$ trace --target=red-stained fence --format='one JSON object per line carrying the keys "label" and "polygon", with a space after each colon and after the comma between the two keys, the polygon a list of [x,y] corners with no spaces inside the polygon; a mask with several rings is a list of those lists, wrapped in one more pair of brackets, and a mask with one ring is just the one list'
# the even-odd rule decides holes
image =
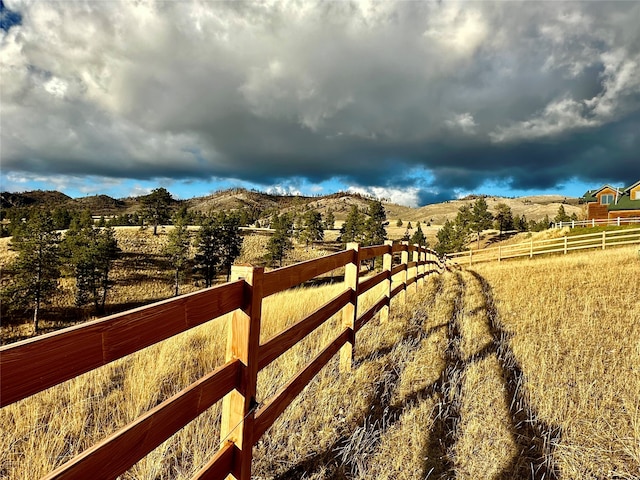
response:
{"label": "red-stained fence", "polygon": [[[252,447],[317,373],[340,351],[341,370],[350,371],[356,333],[379,312],[383,321],[388,318],[391,299],[413,285],[417,289],[429,274],[443,272],[444,266],[435,252],[420,246],[388,242],[384,245],[360,248],[357,244],[349,244],[346,250],[327,256],[266,272],[260,267],[241,265],[232,267],[232,282],[108,317],[0,348],[0,408],[8,405],[226,314],[231,313],[226,363],[50,473],[48,479],[114,478],[123,473],[154,449],[217,402],[223,400],[221,435],[224,442],[217,454],[196,474],[195,479],[225,479],[229,475],[244,480],[251,479]],[[345,290],[305,318],[260,344],[261,308],[265,297],[295,286],[341,267],[345,267]],[[256,409],[255,402],[258,371],[264,368],[341,310],[343,329],[322,351],[273,396]],[[382,297],[363,314],[356,316],[358,297],[382,282],[386,287]],[[361,262],[383,256],[383,272],[361,279],[360,268]],[[394,266],[393,256],[400,256],[400,263]],[[400,284],[392,289],[393,280]]]}

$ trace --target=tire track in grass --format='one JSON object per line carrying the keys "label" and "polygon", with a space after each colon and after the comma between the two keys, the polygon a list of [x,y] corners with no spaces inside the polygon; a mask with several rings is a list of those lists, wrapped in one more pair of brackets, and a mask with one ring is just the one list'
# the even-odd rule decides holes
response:
{"label": "tire track in grass", "polygon": [[401,341],[395,345],[391,351],[393,358],[390,369],[383,372],[383,388],[378,388],[374,397],[376,401],[372,406],[371,413],[347,438],[343,438],[336,446],[335,451],[341,459],[342,467],[346,467],[351,478],[368,478],[367,470],[377,451],[386,433],[401,420],[402,416],[418,402],[429,387],[415,392],[399,401],[395,399],[402,383],[406,368],[412,364],[420,355],[423,341],[438,331],[443,325],[437,325],[425,328],[430,322],[430,313],[443,288],[442,276],[434,278],[432,286],[425,291],[407,322],[405,333]]}
{"label": "tire track in grass", "polygon": [[491,288],[488,282],[475,271],[468,271],[481,286],[485,301],[489,325],[498,361],[502,369],[503,380],[505,385],[505,400],[510,407],[514,440],[518,447],[519,453],[501,473],[498,479],[522,479],[543,480],[559,478],[559,472],[553,460],[553,450],[560,440],[561,432],[559,428],[554,428],[537,418],[526,397],[523,387],[525,380],[522,370],[514,354],[509,345],[509,334],[502,329]]}
{"label": "tire track in grass", "polygon": [[[559,440],[560,432],[538,420],[527,402],[522,389],[524,381],[522,371],[508,343],[509,336],[501,327],[490,287],[486,281],[475,272],[471,272],[468,282],[463,279],[466,273],[454,272],[457,292],[452,301],[453,307],[448,325],[448,345],[445,351],[446,367],[438,381],[431,386],[431,392],[440,398],[434,414],[434,422],[429,437],[422,477],[427,479],[478,478],[479,473],[495,480],[520,479],[544,480],[560,478],[553,462],[553,449]],[[465,448],[465,454],[479,457],[488,452],[497,457],[483,460],[501,465],[494,471],[482,470],[481,458],[456,458],[457,451]],[[492,437],[497,431],[506,436],[512,452],[502,452],[500,437]],[[464,337],[476,334],[482,330],[481,339]],[[486,428],[492,422],[499,422],[491,432]],[[469,449],[474,440],[481,448]],[[486,322],[486,329],[480,325],[479,321]],[[477,298],[478,290],[482,292],[481,300]],[[483,411],[483,401],[488,403]],[[474,431],[462,431],[469,427]]]}
{"label": "tire track in grass", "polygon": [[463,284],[460,273],[454,271],[455,287],[451,312],[447,327],[448,344],[444,353],[446,365],[438,381],[434,383],[431,389],[439,398],[435,413],[435,417],[424,454],[425,461],[423,467],[422,478],[437,479],[455,478],[455,471],[453,459],[453,448],[457,440],[459,419],[462,378],[464,373],[464,363],[460,349],[461,337],[458,317],[461,311],[463,299]]}
{"label": "tire track in grass", "polygon": [[454,459],[456,476],[461,479],[471,479],[484,478],[490,480],[495,480],[517,454],[517,446],[513,439],[509,409],[504,393],[505,388],[501,368],[497,358],[497,349],[490,331],[485,298],[480,285],[472,276],[465,271],[462,275],[464,283],[464,301],[459,315],[461,335],[461,351],[464,361],[464,376],[461,389],[459,434],[454,449]]}
{"label": "tire track in grass", "polygon": [[382,367],[371,386],[370,398],[371,402],[367,410],[367,414],[359,419],[358,424],[347,434],[340,437],[328,448],[309,457],[270,478],[283,480],[312,477],[318,475],[323,478],[345,479],[366,477],[367,463],[374,454],[388,428],[397,423],[405,411],[417,398],[408,399],[400,403],[393,402],[394,393],[397,389],[405,366],[410,364],[420,346],[421,341],[435,333],[441,326],[426,328],[429,318],[429,311],[440,294],[443,281],[438,277],[433,280],[432,290],[427,290],[428,295],[420,299],[413,312],[405,322],[403,335],[399,342],[390,347],[382,347],[358,359],[354,364],[354,370],[369,362],[379,362]]}

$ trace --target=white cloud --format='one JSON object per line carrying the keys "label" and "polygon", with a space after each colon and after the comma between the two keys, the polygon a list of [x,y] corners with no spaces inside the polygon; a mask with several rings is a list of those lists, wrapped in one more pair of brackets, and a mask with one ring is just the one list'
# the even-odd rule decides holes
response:
{"label": "white cloud", "polygon": [[372,186],[365,187],[357,186],[349,186],[347,190],[351,192],[374,197],[380,200],[388,201],[392,203],[413,207],[419,206],[419,196],[420,190],[416,187],[408,187],[403,189],[395,188]]}
{"label": "white cloud", "polygon": [[465,113],[456,115],[451,119],[445,122],[448,126],[456,128],[457,127],[465,133],[470,134],[476,133],[475,132],[477,125],[471,113]]}
{"label": "white cloud", "polygon": [[475,9],[472,5],[453,2],[443,4],[434,19],[424,33],[425,39],[430,42],[438,42],[444,50],[452,54],[467,57],[471,56],[485,41],[489,35],[490,29],[480,10]]}
{"label": "white cloud", "polygon": [[40,188],[52,189],[65,192],[71,191],[86,195],[94,195],[103,193],[108,190],[113,189],[117,189],[124,181],[110,177],[105,177],[66,175],[40,175],[27,172],[25,173],[10,173],[5,176],[2,188],[3,191],[25,191],[32,190],[36,186]]}
{"label": "white cloud", "polygon": [[300,189],[292,185],[274,185],[266,188],[266,192],[270,194],[277,195],[287,195],[296,196],[303,195]]}
{"label": "white cloud", "polygon": [[629,107],[633,107],[633,104],[624,104],[627,98],[640,93],[640,54],[630,56],[625,50],[618,50],[603,53],[601,57],[604,68],[602,75],[603,92],[586,103],[593,109],[593,113],[600,118],[607,119],[613,118],[627,112]]}
{"label": "white cloud", "polygon": [[547,105],[541,113],[531,119],[503,128],[499,128],[497,131],[490,134],[491,138],[496,142],[503,142],[527,139],[533,139],[556,135],[579,128],[592,127],[597,126],[600,122],[597,120],[586,118],[585,114],[587,110],[585,103],[576,101],[571,99],[562,99]]}
{"label": "white cloud", "polygon": [[[466,150],[493,149],[481,175],[495,170],[508,179],[525,171],[504,144],[556,137],[581,129],[601,127],[639,110],[640,3],[634,2],[378,2],[206,2],[198,1],[112,0],[108,2],[5,2],[10,9],[22,13],[22,24],[0,33],[1,132],[3,172],[144,179],[235,178],[266,185],[283,178],[300,177],[317,184],[337,176],[362,185],[388,185],[389,168],[420,168],[434,172],[465,172],[444,180],[479,178],[477,163]],[[549,159],[537,159],[540,170]],[[610,159],[601,159],[603,171]]]}
{"label": "white cloud", "polygon": [[602,53],[601,60],[604,70],[600,76],[602,89],[599,94],[589,99],[575,100],[571,98],[564,98],[550,102],[541,112],[524,121],[515,123],[506,127],[499,127],[489,135],[494,142],[506,142],[549,137],[571,132],[577,129],[598,127],[610,121],[615,120],[637,107],[637,103],[625,101],[640,94],[640,54],[633,56],[622,50]]}

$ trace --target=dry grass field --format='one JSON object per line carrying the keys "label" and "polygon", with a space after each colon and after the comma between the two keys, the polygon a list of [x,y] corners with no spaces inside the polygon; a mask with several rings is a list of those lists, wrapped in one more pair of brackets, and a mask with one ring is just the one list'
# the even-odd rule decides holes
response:
{"label": "dry grass field", "polygon": [[[106,313],[115,313],[173,296],[174,276],[163,253],[171,227],[161,227],[157,236],[152,235],[151,229],[142,230],[138,227],[115,227],[116,236],[121,253],[119,257],[114,263],[110,279],[114,283],[107,296]],[[64,277],[60,281],[58,293],[45,308],[41,316],[41,334],[88,320],[93,316],[90,308],[79,309],[74,307],[74,278]],[[242,252],[236,262],[243,263],[264,264],[268,235],[253,234],[244,236]],[[29,312],[25,312],[21,320],[8,323],[3,321],[0,325],[0,344],[30,337],[34,334]],[[285,265],[327,255],[328,251],[319,247],[307,249],[299,246],[285,256]],[[3,276],[11,273],[6,270],[16,254],[9,248],[11,238],[0,238],[0,271]],[[183,272],[183,278],[180,288],[181,295],[192,292],[204,287],[188,269]],[[223,275],[218,278],[219,283],[227,279]]]}
{"label": "dry grass field", "polygon": [[[406,304],[394,299],[390,321],[382,324],[376,317],[358,333],[355,365],[351,374],[340,374],[336,359],[328,364],[269,430],[254,449],[254,476],[263,479],[442,479],[446,478],[475,479],[640,479],[640,260],[636,246],[602,251],[479,265],[470,270],[455,270],[440,276],[431,276],[419,293],[410,288]],[[217,320],[0,410],[0,478],[37,478],[146,411],[223,362],[225,321]],[[218,447],[219,408],[215,407],[175,435],[121,477],[127,479],[184,479],[196,472]],[[340,284],[282,292],[264,300],[263,341],[336,295],[344,286]],[[259,374],[258,402],[263,402],[318,352],[338,331],[339,319],[333,319]],[[363,310],[381,294],[374,289],[359,307]]]}
{"label": "dry grass field", "polygon": [[515,380],[521,381],[517,397],[522,400],[535,422],[546,435],[544,449],[549,457],[548,465],[560,473],[561,478],[640,478],[640,285],[640,257],[637,246],[544,259],[507,262],[503,264],[486,264],[475,267],[474,280],[480,284],[487,303],[490,321],[495,331],[508,341],[507,362],[515,367]]}

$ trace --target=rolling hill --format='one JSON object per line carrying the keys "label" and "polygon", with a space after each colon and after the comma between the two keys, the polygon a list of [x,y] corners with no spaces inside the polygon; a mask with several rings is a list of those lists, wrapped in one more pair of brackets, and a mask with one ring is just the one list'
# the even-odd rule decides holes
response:
{"label": "rolling hill", "polygon": [[[370,198],[356,193],[346,192],[339,192],[323,196],[301,196],[279,195],[244,189],[228,189],[206,196],[176,201],[175,207],[186,205],[188,209],[207,213],[212,211],[246,209],[258,212],[262,215],[268,215],[274,212],[283,213],[314,209],[324,214],[331,210],[338,221],[345,219],[353,205],[366,210]],[[60,192],[52,191],[34,191],[21,193],[1,192],[0,197],[2,209],[21,208],[45,208],[60,207],[76,210],[89,209],[93,215],[102,215],[106,216],[137,212],[141,207],[140,197],[131,197],[123,199],[115,199],[106,195],[98,195],[76,198],[72,198]],[[583,209],[576,198],[568,198],[557,195],[510,198],[490,196],[486,198],[491,212],[495,211],[497,204],[504,203],[510,207],[514,216],[526,215],[527,220],[539,221],[547,215],[552,218],[556,215],[560,205],[564,205],[567,214],[583,215]],[[448,219],[453,219],[462,205],[471,203],[478,197],[470,196],[463,199],[453,200],[414,208],[383,201],[389,220],[417,221],[440,225]]]}

